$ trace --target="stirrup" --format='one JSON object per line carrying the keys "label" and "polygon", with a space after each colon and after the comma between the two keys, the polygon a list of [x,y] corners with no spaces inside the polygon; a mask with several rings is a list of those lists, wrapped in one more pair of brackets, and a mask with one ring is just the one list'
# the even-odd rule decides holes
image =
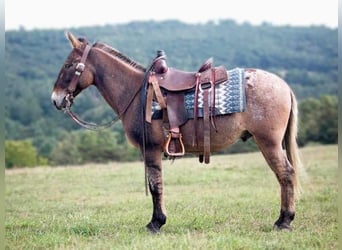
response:
{"label": "stirrup", "polygon": [[[182,139],[182,133],[181,135],[180,133],[178,138],[172,138],[172,134],[170,131],[168,135],[167,134],[167,139],[164,146],[165,153],[169,156],[176,157],[184,156],[185,152],[185,148]],[[170,143],[172,139],[178,139],[179,143],[181,147],[181,151],[179,152],[170,152],[169,147],[170,149]]]}

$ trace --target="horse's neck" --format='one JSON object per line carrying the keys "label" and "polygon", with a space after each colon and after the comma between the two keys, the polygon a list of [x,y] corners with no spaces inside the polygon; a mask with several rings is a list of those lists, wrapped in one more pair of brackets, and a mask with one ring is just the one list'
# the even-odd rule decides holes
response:
{"label": "horse's neck", "polygon": [[126,108],[129,109],[128,106],[132,106],[133,103],[137,103],[133,98],[138,100],[140,95],[136,95],[142,84],[144,72],[138,70],[129,65],[124,62],[120,61],[120,59],[114,58],[102,52],[98,51],[98,54],[93,65],[95,65],[95,71],[96,71],[94,83],[106,101],[114,110],[118,115],[122,115]]}

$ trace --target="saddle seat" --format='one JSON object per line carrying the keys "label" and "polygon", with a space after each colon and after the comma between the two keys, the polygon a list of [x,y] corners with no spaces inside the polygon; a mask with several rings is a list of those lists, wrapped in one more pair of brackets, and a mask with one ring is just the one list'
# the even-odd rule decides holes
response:
{"label": "saddle seat", "polygon": [[[195,87],[196,81],[196,76],[197,72],[191,72],[183,71],[172,68],[168,68],[165,61],[162,59],[160,59],[164,61],[155,61],[155,68],[156,68],[155,72],[158,78],[158,82],[160,86],[170,91],[181,91],[190,89]],[[209,58],[200,68],[197,73],[200,73],[212,68],[213,60],[212,58]]]}
{"label": "saddle seat", "polygon": [[[212,81],[212,73],[211,69],[215,69],[215,78],[217,83],[222,82],[226,80],[227,76],[226,69],[222,66],[214,68],[213,65],[213,58],[209,58],[199,69],[197,72],[189,72],[176,69],[172,68],[168,68],[165,62],[160,62],[156,61],[156,68],[159,70],[155,72],[158,82],[159,86],[169,91],[184,91],[192,89],[196,87],[196,84],[200,84],[207,83]],[[157,65],[161,64],[162,66]],[[199,78],[199,81],[196,79]]]}

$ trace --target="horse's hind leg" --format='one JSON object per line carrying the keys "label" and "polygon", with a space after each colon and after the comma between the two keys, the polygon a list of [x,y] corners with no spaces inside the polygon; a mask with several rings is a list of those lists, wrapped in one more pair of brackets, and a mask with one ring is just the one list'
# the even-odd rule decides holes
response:
{"label": "horse's hind leg", "polygon": [[263,138],[261,139],[255,138],[257,143],[267,162],[275,174],[280,185],[281,189],[281,206],[280,215],[278,219],[274,225],[275,229],[282,230],[291,230],[290,224],[295,216],[295,203],[294,198],[295,172],[293,168],[282,149],[281,141],[276,143],[271,140]]}
{"label": "horse's hind leg", "polygon": [[164,205],[163,188],[162,170],[161,161],[161,154],[160,150],[147,150],[145,154],[148,179],[149,188],[152,196],[153,206],[153,212],[151,220],[146,227],[153,233],[159,232],[161,227],[166,223],[166,210]]}

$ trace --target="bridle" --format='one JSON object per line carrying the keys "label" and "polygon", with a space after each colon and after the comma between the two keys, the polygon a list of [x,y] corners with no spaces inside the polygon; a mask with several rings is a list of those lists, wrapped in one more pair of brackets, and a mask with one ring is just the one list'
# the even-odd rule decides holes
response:
{"label": "bridle", "polygon": [[[153,61],[146,71],[142,84],[137,90],[130,100],[126,105],[122,112],[119,112],[118,116],[111,121],[105,124],[99,125],[92,123],[87,122],[82,120],[75,114],[70,109],[73,102],[74,97],[74,93],[79,82],[80,78],[86,67],[85,63],[90,51],[92,47],[87,44],[83,52],[80,62],[76,66],[74,75],[67,89],[68,93],[65,98],[66,104],[65,108],[63,109],[64,113],[67,113],[76,123],[85,128],[91,130],[98,130],[107,128],[115,124],[126,112],[138,94],[141,92],[142,110],[142,114],[145,114],[146,91],[148,84],[148,78],[149,74],[153,67],[155,61]],[[148,195],[148,176],[146,158],[146,130],[145,115],[143,115],[142,118],[143,147],[142,150],[144,160],[145,168],[145,194]]]}
{"label": "bridle", "polygon": [[63,110],[65,114],[66,112],[76,123],[85,128],[91,130],[99,130],[107,128],[113,125],[121,119],[122,115],[124,115],[127,110],[139,92],[140,92],[141,88],[138,88],[137,92],[135,93],[122,112],[110,122],[100,125],[93,123],[87,122],[79,118],[76,114],[71,111],[71,106],[73,102],[74,97],[74,93],[79,82],[82,73],[84,72],[85,68],[85,63],[89,53],[92,47],[88,44],[86,44],[86,46],[84,50],[80,61],[76,66],[74,75],[67,89],[68,93],[65,98],[66,102],[66,106]]}
{"label": "bridle", "polygon": [[85,68],[85,63],[89,53],[92,47],[88,44],[86,44],[86,46],[84,50],[80,61],[76,66],[74,76],[69,86],[68,87],[68,93],[71,94],[74,92],[79,81],[81,74],[84,72]]}

